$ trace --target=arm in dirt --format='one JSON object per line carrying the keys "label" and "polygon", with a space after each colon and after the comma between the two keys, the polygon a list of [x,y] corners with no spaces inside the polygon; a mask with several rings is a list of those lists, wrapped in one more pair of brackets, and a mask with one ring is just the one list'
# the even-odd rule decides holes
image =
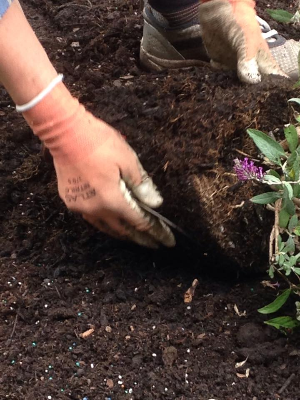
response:
{"label": "arm in dirt", "polygon": [[155,248],[162,244],[166,246],[175,246],[175,240],[170,230],[165,224],[142,209],[134,198],[152,208],[159,206],[163,201],[152,180],[142,167],[135,153],[123,138],[121,134],[101,120],[89,113],[70,93],[60,78],[24,15],[20,6],[16,0],[8,7],[9,2],[0,0],[1,10],[5,12],[0,20],[0,80],[32,129],[50,151],[52,155],[57,176],[59,195],[69,209],[80,214],[91,224],[100,230],[121,239],[131,240],[141,245]]}

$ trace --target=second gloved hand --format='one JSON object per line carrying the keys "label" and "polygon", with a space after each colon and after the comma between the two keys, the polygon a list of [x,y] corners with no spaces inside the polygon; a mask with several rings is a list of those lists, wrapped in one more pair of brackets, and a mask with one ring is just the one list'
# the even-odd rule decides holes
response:
{"label": "second gloved hand", "polygon": [[96,118],[72,97],[64,85],[60,83],[39,103],[23,115],[34,132],[41,139],[52,154],[57,175],[59,194],[69,209],[80,214],[91,224],[100,230],[118,238],[131,240],[143,246],[155,248],[160,244],[170,247],[175,245],[175,239],[169,228],[161,221],[141,209],[135,199],[154,209],[162,204],[162,199],[152,180],[143,169],[135,153],[118,132],[102,121]]}
{"label": "second gloved hand", "polygon": [[257,83],[261,81],[261,74],[273,74],[286,76],[274,60],[269,50],[267,42],[262,36],[260,27],[256,19],[255,2],[251,0],[202,0],[202,4],[199,9],[200,22],[203,30],[203,39],[209,55],[212,60],[212,64],[217,67],[223,67],[237,70],[238,76],[241,81],[248,83]]}

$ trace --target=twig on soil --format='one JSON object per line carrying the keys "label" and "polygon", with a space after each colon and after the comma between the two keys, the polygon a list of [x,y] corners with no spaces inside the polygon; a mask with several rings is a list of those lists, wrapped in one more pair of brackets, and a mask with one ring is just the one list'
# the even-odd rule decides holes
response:
{"label": "twig on soil", "polygon": [[244,206],[245,202],[246,201],[243,201],[239,204],[231,206],[232,209],[242,208]]}
{"label": "twig on soil", "polygon": [[255,159],[253,157],[246,153],[238,149],[234,149],[234,151],[235,151],[242,155],[246,157],[251,158],[251,160],[258,162],[262,161],[261,160]]}
{"label": "twig on soil", "polygon": [[10,337],[11,340],[14,334],[16,329],[16,325],[18,320],[18,311],[17,311],[13,327]]}
{"label": "twig on soil", "polygon": [[199,283],[200,282],[196,279],[194,279],[193,283],[192,281],[192,286],[185,292],[184,297],[184,303],[191,303],[193,299],[194,293],[195,295],[195,290]]}
{"label": "twig on soil", "polygon": [[266,209],[271,211],[275,212],[275,208],[269,204],[267,204],[266,207]]}
{"label": "twig on soil", "polygon": [[79,337],[85,339],[90,336],[90,335],[94,333],[95,329],[95,326],[94,325],[90,325],[90,329],[84,332],[79,334]]}
{"label": "twig on soil", "polygon": [[284,384],[278,392],[278,394],[282,394],[290,384],[294,378],[295,377],[295,373],[292,373],[289,378],[288,378]]}
{"label": "twig on soil", "polygon": [[54,285],[56,291],[60,299],[62,299],[62,296],[56,285]]}

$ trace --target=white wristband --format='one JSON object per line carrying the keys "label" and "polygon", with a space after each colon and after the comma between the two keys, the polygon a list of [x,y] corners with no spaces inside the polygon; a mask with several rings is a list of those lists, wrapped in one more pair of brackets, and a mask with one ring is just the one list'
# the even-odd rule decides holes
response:
{"label": "white wristband", "polygon": [[29,110],[35,106],[52,91],[55,86],[63,80],[63,74],[58,74],[58,76],[53,79],[47,87],[34,98],[32,100],[25,104],[21,105],[16,105],[16,111],[20,113],[22,113]]}

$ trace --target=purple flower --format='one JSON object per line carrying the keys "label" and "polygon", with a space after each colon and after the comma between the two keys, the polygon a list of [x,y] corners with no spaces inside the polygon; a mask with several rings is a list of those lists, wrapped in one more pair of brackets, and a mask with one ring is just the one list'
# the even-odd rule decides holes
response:
{"label": "purple flower", "polygon": [[262,181],[265,174],[263,171],[262,167],[259,167],[255,166],[253,161],[249,161],[247,157],[242,160],[244,161],[237,159],[234,160],[234,164],[235,164],[233,168],[239,180],[244,181],[252,179]]}

